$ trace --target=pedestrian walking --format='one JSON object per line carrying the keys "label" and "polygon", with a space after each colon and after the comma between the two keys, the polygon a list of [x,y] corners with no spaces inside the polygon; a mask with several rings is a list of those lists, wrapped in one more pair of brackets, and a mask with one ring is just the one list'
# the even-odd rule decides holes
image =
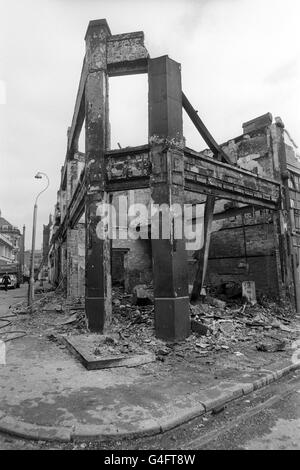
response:
{"label": "pedestrian walking", "polygon": [[3,282],[5,291],[7,292],[8,288],[8,286],[10,283],[10,277],[7,272],[6,272],[3,277]]}

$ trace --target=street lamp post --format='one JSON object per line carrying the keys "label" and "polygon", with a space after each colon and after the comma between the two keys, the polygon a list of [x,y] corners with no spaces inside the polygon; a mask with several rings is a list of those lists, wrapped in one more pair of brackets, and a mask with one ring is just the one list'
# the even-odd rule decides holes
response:
{"label": "street lamp post", "polygon": [[43,179],[43,175],[47,180],[47,184],[45,188],[38,194],[35,200],[33,215],[32,241],[31,257],[30,270],[30,277],[28,291],[28,306],[32,306],[32,304],[34,300],[34,269],[35,245],[36,233],[37,211],[37,207],[38,209],[37,202],[39,197],[42,193],[46,191],[49,186],[49,180],[48,176],[44,173],[42,172],[38,172],[35,176],[36,179]]}

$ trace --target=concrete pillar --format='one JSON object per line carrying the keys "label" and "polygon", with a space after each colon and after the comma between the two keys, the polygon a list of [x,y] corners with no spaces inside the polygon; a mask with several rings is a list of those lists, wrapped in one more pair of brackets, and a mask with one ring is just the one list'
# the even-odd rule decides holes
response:
{"label": "concrete pillar", "polygon": [[89,330],[102,333],[106,324],[110,322],[112,308],[111,301],[111,245],[108,236],[108,227],[104,227],[104,231],[100,231],[101,219],[99,209],[102,203],[109,203],[109,198],[105,190],[105,163],[104,158],[108,143],[108,80],[106,58],[106,38],[111,35],[109,28],[105,20],[97,20],[89,23],[86,35],[86,59],[89,70],[85,87],[85,143],[86,165],[86,204],[85,208],[86,224],[86,257],[85,261],[86,283],[86,291],[85,295],[86,311]]}
{"label": "concrete pillar", "polygon": [[[150,153],[152,165],[152,174],[150,183],[152,200],[156,204],[166,204],[170,206],[174,203],[183,204],[184,200],[184,170],[182,110],[182,94],[180,64],[165,56],[149,60],[149,141],[151,148]],[[156,335],[163,339],[174,340],[183,339],[189,335],[190,330],[188,286],[188,266],[184,240],[174,240],[171,227],[168,239],[152,239],[152,251],[155,309],[155,327]]]}

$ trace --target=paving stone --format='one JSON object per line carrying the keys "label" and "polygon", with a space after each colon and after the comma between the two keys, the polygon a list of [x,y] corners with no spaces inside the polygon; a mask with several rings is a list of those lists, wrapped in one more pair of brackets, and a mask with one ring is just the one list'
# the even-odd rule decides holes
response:
{"label": "paving stone", "polygon": [[181,412],[181,411],[174,414],[174,415],[163,418],[160,421],[160,425],[163,433],[178,426],[191,420],[204,414],[205,414],[205,407],[200,404],[195,407]]}
{"label": "paving stone", "polygon": [[71,428],[48,426],[50,427],[36,425],[31,423],[27,423],[10,416],[6,416],[0,419],[0,431],[23,438],[35,440],[57,441],[64,442],[69,442],[71,438]]}
{"label": "paving stone", "polygon": [[246,395],[253,392],[254,388],[253,383],[244,383],[240,384],[243,390],[243,394]]}

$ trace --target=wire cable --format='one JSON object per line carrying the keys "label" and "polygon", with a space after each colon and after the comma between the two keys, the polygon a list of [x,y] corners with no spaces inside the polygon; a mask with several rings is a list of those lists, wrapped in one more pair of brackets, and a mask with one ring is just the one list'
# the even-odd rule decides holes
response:
{"label": "wire cable", "polygon": [[[14,330],[10,331],[2,332],[0,338],[4,338],[2,337],[6,335],[18,334],[15,337],[6,339],[1,339],[4,343],[18,339],[23,337],[27,335],[27,332],[23,330]],[[0,329],[8,327],[12,324],[12,320],[7,320],[7,318],[15,317],[19,316],[15,313],[8,314],[10,315],[5,314],[4,316],[0,316],[0,322],[4,322],[7,324],[3,325],[0,325]],[[39,302],[43,299],[48,296],[49,292],[48,291],[45,295],[38,299],[34,301],[33,300],[33,305]],[[60,282],[53,292],[55,293],[61,286],[64,280],[63,281],[63,277]],[[9,306],[9,310],[11,308],[17,307],[17,306],[22,304],[22,302],[18,302],[17,304]],[[32,304],[31,306],[24,307],[24,309],[32,308]]]}

